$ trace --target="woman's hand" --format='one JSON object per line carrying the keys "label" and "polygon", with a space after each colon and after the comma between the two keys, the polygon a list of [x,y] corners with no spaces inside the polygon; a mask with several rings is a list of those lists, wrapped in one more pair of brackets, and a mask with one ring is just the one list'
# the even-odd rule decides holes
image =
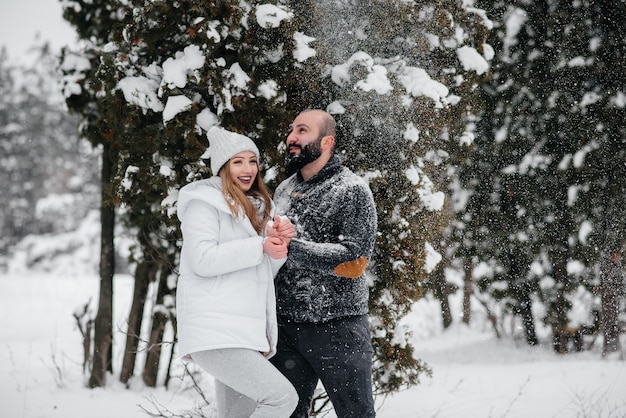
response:
{"label": "woman's hand", "polygon": [[281,238],[273,236],[269,236],[263,240],[263,252],[267,254],[271,257],[275,259],[280,259],[286,257],[288,252],[288,245]]}
{"label": "woman's hand", "polygon": [[284,241],[288,247],[290,239],[296,236],[295,230],[294,226],[288,218],[275,215],[272,224],[267,229],[267,235],[271,237],[277,237]]}

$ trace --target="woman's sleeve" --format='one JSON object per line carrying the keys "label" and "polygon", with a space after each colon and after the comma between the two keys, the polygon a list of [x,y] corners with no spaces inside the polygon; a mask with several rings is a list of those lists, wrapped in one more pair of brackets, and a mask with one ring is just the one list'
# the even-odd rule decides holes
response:
{"label": "woman's sleeve", "polygon": [[183,243],[192,271],[197,275],[207,277],[215,276],[255,266],[261,263],[263,259],[262,237],[258,236],[231,240],[224,242],[218,242],[220,229],[219,220],[219,213],[217,209],[201,201],[197,200],[189,203],[181,219],[181,227],[183,238]]}

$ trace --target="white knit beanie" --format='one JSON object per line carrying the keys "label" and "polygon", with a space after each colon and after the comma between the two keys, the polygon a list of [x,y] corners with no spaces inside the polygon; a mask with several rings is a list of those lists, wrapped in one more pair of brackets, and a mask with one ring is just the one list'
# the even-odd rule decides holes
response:
{"label": "white knit beanie", "polygon": [[210,165],[213,175],[218,175],[220,168],[235,155],[244,151],[250,151],[254,153],[259,160],[260,154],[258,149],[254,142],[246,136],[236,133],[214,126],[206,133],[209,141],[209,148],[201,158],[210,158]]}

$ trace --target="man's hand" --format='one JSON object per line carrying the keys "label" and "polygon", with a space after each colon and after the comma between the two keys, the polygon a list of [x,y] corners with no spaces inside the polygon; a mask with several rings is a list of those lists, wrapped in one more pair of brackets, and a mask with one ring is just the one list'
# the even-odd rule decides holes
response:
{"label": "man's hand", "polygon": [[275,215],[273,221],[267,228],[267,237],[275,237],[279,238],[286,243],[288,247],[290,239],[296,236],[295,230],[294,226],[288,218]]}

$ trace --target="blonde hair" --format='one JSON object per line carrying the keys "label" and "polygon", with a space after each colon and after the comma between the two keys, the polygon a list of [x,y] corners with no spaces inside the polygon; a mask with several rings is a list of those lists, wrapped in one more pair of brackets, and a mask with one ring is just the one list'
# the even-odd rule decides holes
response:
{"label": "blonde hair", "polygon": [[[236,218],[243,213],[247,216],[255,230],[261,235],[264,228],[270,217],[271,205],[271,197],[266,187],[263,182],[259,171],[257,173],[252,186],[249,191],[244,193],[235,183],[228,168],[230,163],[230,159],[219,171],[219,175],[221,179],[223,193],[226,198],[227,203],[233,214]],[[257,209],[247,196],[251,196],[261,199],[264,203],[264,212],[261,220],[259,217]]]}

